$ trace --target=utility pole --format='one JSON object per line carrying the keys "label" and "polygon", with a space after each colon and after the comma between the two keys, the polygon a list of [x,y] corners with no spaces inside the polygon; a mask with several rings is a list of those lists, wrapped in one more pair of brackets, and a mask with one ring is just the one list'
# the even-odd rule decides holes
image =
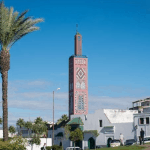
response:
{"label": "utility pole", "polygon": [[[54,90],[53,92],[53,132],[52,143],[52,147],[54,144]],[[60,88],[57,88],[57,90],[60,90]]]}
{"label": "utility pole", "polygon": [[52,147],[54,144],[54,90],[53,92],[53,134],[52,143]]}

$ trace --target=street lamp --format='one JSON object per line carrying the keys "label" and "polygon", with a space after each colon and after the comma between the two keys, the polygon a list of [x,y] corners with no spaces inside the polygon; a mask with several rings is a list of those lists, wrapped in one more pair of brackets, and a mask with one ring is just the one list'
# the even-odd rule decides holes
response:
{"label": "street lamp", "polygon": [[[53,132],[52,145],[54,145],[54,90],[53,93]],[[57,88],[57,90],[60,90],[60,88]]]}

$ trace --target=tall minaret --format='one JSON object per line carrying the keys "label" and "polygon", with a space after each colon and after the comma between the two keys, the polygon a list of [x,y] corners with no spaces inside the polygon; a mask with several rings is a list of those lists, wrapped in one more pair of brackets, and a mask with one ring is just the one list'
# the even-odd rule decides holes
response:
{"label": "tall minaret", "polygon": [[75,54],[71,56],[70,55],[69,62],[69,118],[70,116],[70,115],[83,114],[85,114],[85,116],[88,112],[88,59],[87,57],[82,55],[82,35],[77,32],[75,36]]}

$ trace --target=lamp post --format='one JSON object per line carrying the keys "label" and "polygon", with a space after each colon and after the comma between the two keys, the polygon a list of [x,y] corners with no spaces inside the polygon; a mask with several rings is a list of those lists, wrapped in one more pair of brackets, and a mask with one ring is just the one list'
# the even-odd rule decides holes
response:
{"label": "lamp post", "polygon": [[[54,144],[54,90],[53,92],[53,134],[52,143],[52,147]],[[57,90],[60,90],[60,88],[57,88]]]}

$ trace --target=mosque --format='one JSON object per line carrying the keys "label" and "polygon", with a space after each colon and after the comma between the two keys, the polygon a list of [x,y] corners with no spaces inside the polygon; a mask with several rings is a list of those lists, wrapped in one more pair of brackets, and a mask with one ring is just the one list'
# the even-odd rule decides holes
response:
{"label": "mosque", "polygon": [[[130,139],[136,139],[136,130],[135,125],[133,120],[134,116],[139,113],[137,109],[128,110],[114,109],[101,109],[95,110],[95,113],[91,114],[88,113],[88,59],[86,55],[82,55],[82,36],[78,31],[75,36],[75,44],[74,55],[69,57],[69,102],[68,100],[69,106],[69,121],[64,121],[58,125],[54,125],[54,144],[59,145],[63,145],[64,150],[67,147],[73,146],[73,142],[68,139],[63,138],[64,136],[64,124],[70,125],[72,131],[79,127],[83,131],[84,135],[84,139],[75,144],[83,149],[93,149],[96,147],[109,147],[111,139],[118,139],[121,132],[123,135],[125,140]],[[52,127],[48,133],[48,137],[52,137]],[[96,131],[100,134],[96,137],[94,133]]]}

